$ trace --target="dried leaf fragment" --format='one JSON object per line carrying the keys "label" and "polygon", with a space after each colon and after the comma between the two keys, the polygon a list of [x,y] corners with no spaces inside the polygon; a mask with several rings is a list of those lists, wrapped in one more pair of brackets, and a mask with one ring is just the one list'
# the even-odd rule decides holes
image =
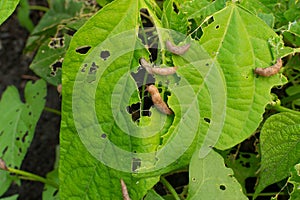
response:
{"label": "dried leaf fragment", "polygon": [[176,73],[177,67],[167,67],[163,68],[153,67],[143,58],[141,58],[140,61],[141,65],[148,73],[153,75],[154,74],[166,76],[167,75],[171,75]]}
{"label": "dried leaf fragment", "polygon": [[188,44],[181,46],[176,46],[172,44],[168,39],[166,42],[166,46],[168,50],[169,51],[174,54],[178,55],[182,55],[189,50],[190,46],[190,44]]}
{"label": "dried leaf fragment", "polygon": [[159,91],[158,90],[154,85],[149,85],[151,86],[147,86],[146,90],[150,93],[154,106],[160,111],[165,114],[169,115],[173,114],[173,111],[169,109],[167,105],[163,100],[160,95]]}
{"label": "dried leaf fragment", "polygon": [[265,68],[256,68],[254,71],[255,74],[259,74],[258,75],[267,77],[272,76],[278,73],[280,70],[282,66],[282,61],[280,57],[275,64],[269,67]]}

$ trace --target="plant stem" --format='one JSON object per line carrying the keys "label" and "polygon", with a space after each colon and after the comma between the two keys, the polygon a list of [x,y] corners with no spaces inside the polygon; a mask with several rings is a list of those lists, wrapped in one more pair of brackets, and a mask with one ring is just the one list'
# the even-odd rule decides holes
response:
{"label": "plant stem", "polygon": [[[270,192],[268,193],[261,193],[257,196],[274,196],[278,194],[279,195],[287,195],[287,194],[283,192],[279,193],[274,192]],[[254,196],[254,193],[248,193],[245,195],[250,196]]]}
{"label": "plant stem", "polygon": [[297,114],[298,114],[299,116],[300,112],[287,108],[279,105],[272,105],[270,106],[272,110],[273,109],[279,112],[287,112]]}
{"label": "plant stem", "polygon": [[180,199],[174,188],[173,189],[172,185],[163,177],[160,178],[161,183],[163,183],[173,196],[176,200],[180,200]]}
{"label": "plant stem", "polygon": [[35,10],[47,12],[49,9],[49,8],[42,6],[36,5],[32,5],[28,8],[30,8],[30,10]]}
{"label": "plant stem", "polygon": [[21,175],[20,178],[26,180],[38,181],[52,186],[53,187],[57,188],[57,189],[59,188],[58,184],[53,181],[42,177],[25,171],[21,170],[8,167],[8,171],[11,173],[18,174],[16,175]]}
{"label": "plant stem", "polygon": [[61,112],[55,109],[51,108],[45,106],[44,109],[46,111],[59,115],[61,115]]}

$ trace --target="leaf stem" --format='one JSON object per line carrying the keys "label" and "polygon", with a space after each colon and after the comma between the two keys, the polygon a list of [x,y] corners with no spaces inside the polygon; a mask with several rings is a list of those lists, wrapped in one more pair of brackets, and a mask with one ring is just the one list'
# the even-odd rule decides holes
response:
{"label": "leaf stem", "polygon": [[175,190],[171,184],[163,177],[160,178],[161,183],[163,183],[173,196],[175,199],[176,200],[180,200],[180,198]]}
{"label": "leaf stem", "polygon": [[47,108],[45,105],[44,110],[58,115],[61,115],[61,112],[58,110],[48,107]]}
{"label": "leaf stem", "polygon": [[16,175],[21,175],[20,178],[26,180],[38,181],[52,186],[53,187],[57,188],[57,189],[59,188],[58,184],[53,181],[42,177],[37,175],[33,174],[32,173],[21,170],[8,167],[8,171],[11,173],[18,174]]}
{"label": "leaf stem", "polygon": [[294,110],[281,106],[277,104],[275,105],[270,105],[270,108],[275,110],[279,112],[286,112],[293,113],[299,115],[300,113],[300,112]]}
{"label": "leaf stem", "polygon": [[35,10],[47,12],[49,9],[49,8],[42,6],[36,5],[32,5],[28,8],[30,8],[30,10]]}

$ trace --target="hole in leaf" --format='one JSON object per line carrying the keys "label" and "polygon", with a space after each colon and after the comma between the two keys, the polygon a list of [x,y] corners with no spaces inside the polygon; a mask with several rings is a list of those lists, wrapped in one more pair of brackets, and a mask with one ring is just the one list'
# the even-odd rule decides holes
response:
{"label": "hole in leaf", "polygon": [[133,158],[132,161],[132,172],[136,172],[141,166],[141,159],[137,158]]}
{"label": "hole in leaf", "polygon": [[51,39],[48,45],[49,47],[55,49],[64,47],[64,37],[59,37],[55,38],[51,38]]}
{"label": "hole in leaf", "polygon": [[16,137],[16,140],[19,141],[21,139],[18,137]]}
{"label": "hole in leaf", "polygon": [[249,159],[251,156],[250,154],[241,154],[242,157]]}
{"label": "hole in leaf", "polygon": [[22,153],[22,148],[20,148],[18,149],[19,153]]}
{"label": "hole in leaf", "polygon": [[226,190],[226,186],[224,185],[220,185],[219,189],[220,188],[222,190]]}
{"label": "hole in leaf", "polygon": [[100,56],[104,61],[108,59],[107,58],[111,57],[110,56],[110,52],[106,50],[105,51],[101,51]]}
{"label": "hole in leaf", "polygon": [[24,143],[26,139],[27,135],[28,137],[29,132],[27,131],[26,131],[22,138],[22,142]]}
{"label": "hole in leaf", "polygon": [[192,182],[196,182],[196,178],[194,176],[192,179]]}
{"label": "hole in leaf", "polygon": [[178,13],[179,11],[175,3],[173,1],[173,8],[174,12]]}
{"label": "hole in leaf", "polygon": [[221,27],[218,25],[217,24],[215,28],[218,29]]}
{"label": "hole in leaf", "polygon": [[81,72],[85,72],[88,65],[86,64],[85,63],[81,70]]}
{"label": "hole in leaf", "polygon": [[89,74],[96,74],[97,70],[99,67],[99,66],[94,63],[96,62],[93,62],[91,68],[90,66]]}
{"label": "hole in leaf", "polygon": [[8,149],[8,146],[7,146],[3,149],[2,154],[2,158],[4,156]]}
{"label": "hole in leaf", "polygon": [[107,138],[107,136],[104,132],[101,136],[102,139],[103,137],[103,139]]}
{"label": "hole in leaf", "polygon": [[204,118],[204,121],[208,123],[210,123],[210,119],[208,118]]}
{"label": "hole in leaf", "polygon": [[76,48],[76,50],[74,50],[78,53],[83,54],[89,53],[88,52],[91,48],[91,46],[84,46]]}
{"label": "hole in leaf", "polygon": [[55,190],[52,195],[53,197],[57,195],[58,194],[58,190]]}
{"label": "hole in leaf", "polygon": [[29,112],[28,115],[31,116],[32,114],[32,112]]}

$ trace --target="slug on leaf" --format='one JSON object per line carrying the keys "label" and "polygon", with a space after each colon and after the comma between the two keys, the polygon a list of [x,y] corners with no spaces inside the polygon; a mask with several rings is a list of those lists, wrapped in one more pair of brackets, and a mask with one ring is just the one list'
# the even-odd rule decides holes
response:
{"label": "slug on leaf", "polygon": [[173,111],[169,109],[167,105],[163,100],[161,97],[159,92],[157,88],[153,85],[150,85],[146,87],[146,91],[148,91],[150,93],[152,100],[153,103],[156,108],[161,112],[165,114],[169,115],[173,114]]}
{"label": "slug on leaf", "polygon": [[190,46],[190,44],[188,44],[181,46],[176,46],[172,44],[168,39],[166,42],[166,46],[168,50],[169,51],[173,53],[174,54],[178,55],[182,55],[189,50]]}
{"label": "slug on leaf", "polygon": [[161,68],[153,67],[143,58],[141,58],[140,61],[141,66],[145,69],[148,73],[153,75],[154,74],[166,76],[167,75],[171,75],[175,73],[176,73],[177,67],[169,67]]}
{"label": "slug on leaf", "polygon": [[275,64],[269,67],[265,68],[256,68],[254,71],[255,74],[259,74],[258,75],[267,77],[272,76],[278,73],[280,70],[282,66],[282,61],[280,57]]}

